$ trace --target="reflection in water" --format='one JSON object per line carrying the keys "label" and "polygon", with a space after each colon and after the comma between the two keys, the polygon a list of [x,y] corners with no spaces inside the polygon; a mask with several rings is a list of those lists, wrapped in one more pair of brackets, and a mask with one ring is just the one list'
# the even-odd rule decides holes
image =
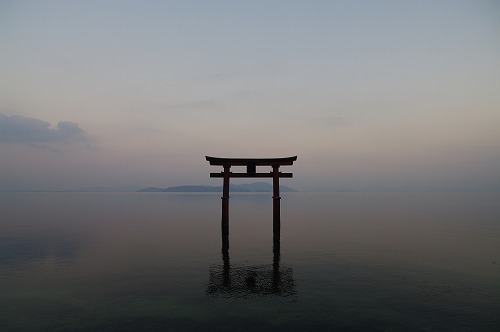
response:
{"label": "reflection in water", "polygon": [[243,266],[245,265],[230,265],[228,232],[222,230],[222,256],[223,264],[210,267],[209,272],[209,281],[206,293],[212,295],[220,295],[224,297],[235,297],[240,298],[255,295],[263,295],[292,296],[296,294],[295,285],[292,267],[284,267],[280,266],[280,241],[279,234],[275,235],[273,239],[273,264]]}
{"label": "reflection in water", "polygon": [[72,260],[78,255],[82,248],[85,238],[80,235],[72,235],[64,234],[64,236],[51,234],[40,234],[32,237],[12,236],[0,237],[0,266],[10,266],[14,267],[20,265],[25,265],[29,263],[40,262],[44,260],[52,258],[56,263],[64,263]]}

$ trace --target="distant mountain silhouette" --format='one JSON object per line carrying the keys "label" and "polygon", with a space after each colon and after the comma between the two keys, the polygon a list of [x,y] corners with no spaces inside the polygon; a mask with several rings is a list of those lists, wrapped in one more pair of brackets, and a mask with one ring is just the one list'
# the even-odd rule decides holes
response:
{"label": "distant mountain silhouette", "polygon": [[[191,185],[187,185],[183,186],[179,186],[169,187],[164,189],[156,187],[149,187],[142,189],[136,191],[140,192],[222,192],[222,186]],[[273,186],[265,182],[255,182],[255,183],[235,185],[230,185],[230,192],[273,192]],[[280,192],[296,192],[296,190],[289,187],[280,185]]]}
{"label": "distant mountain silhouette", "polygon": [[154,187],[149,187],[145,188],[137,190],[137,192],[161,192],[165,189],[162,188]]}
{"label": "distant mountain silhouette", "polygon": [[133,185],[129,185],[131,186],[111,187],[98,186],[82,187],[69,189],[61,190],[57,190],[55,191],[74,192],[136,192],[139,188],[140,190],[141,186]]}
{"label": "distant mountain silhouette", "polygon": [[184,186],[179,186],[169,187],[162,190],[162,192],[216,192],[220,191],[222,187],[209,186],[199,185],[188,185]]}

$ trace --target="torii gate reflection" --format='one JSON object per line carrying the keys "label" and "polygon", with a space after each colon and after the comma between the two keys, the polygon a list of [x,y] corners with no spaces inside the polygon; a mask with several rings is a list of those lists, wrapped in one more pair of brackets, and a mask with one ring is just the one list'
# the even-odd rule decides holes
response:
{"label": "torii gate reflection", "polygon": [[[222,212],[222,220],[221,224],[222,232],[222,241],[223,251],[228,250],[229,246],[229,180],[231,177],[236,178],[256,178],[258,177],[273,178],[273,241],[275,250],[279,250],[280,234],[280,204],[279,177],[285,177],[290,178],[294,175],[291,173],[283,173],[279,171],[279,167],[285,165],[292,165],[297,158],[297,156],[281,158],[222,158],[206,156],[206,160],[212,165],[223,166],[223,172],[217,173],[210,173],[210,177],[223,177]],[[231,166],[247,166],[247,173],[234,173],[230,171]],[[271,166],[273,170],[269,173],[257,173],[256,166]]]}

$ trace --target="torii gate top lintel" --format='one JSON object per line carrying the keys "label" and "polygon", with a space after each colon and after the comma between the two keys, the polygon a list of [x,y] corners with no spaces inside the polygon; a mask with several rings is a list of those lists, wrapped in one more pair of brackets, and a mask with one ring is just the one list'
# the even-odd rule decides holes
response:
{"label": "torii gate top lintel", "polygon": [[[224,166],[224,172],[216,173],[210,173],[210,177],[237,177],[241,178],[248,177],[293,177],[292,173],[287,173],[279,172],[279,167],[285,165],[293,165],[293,162],[297,160],[297,156],[281,158],[223,158],[206,156],[206,159],[211,165]],[[256,166],[272,166],[274,172],[266,173],[256,173]],[[246,166],[248,170],[244,173],[236,173],[230,172],[230,166]],[[224,175],[226,171],[229,172],[225,175]]]}
{"label": "torii gate top lintel", "polygon": [[246,166],[250,164],[258,166],[288,165],[292,165],[294,161],[297,161],[297,156],[280,158],[223,158],[206,156],[206,160],[209,161],[210,165],[218,165],[225,166],[223,165],[236,166]]}

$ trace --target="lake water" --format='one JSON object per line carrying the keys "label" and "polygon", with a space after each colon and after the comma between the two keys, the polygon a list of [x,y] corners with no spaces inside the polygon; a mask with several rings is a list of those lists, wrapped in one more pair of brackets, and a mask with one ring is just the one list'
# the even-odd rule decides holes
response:
{"label": "lake water", "polygon": [[281,201],[281,244],[279,253],[273,253],[272,220],[272,200],[270,194],[232,194],[230,201],[230,245],[228,254],[221,253],[221,194],[129,193],[0,193],[0,331],[335,331],[500,331],[500,193],[285,193]]}

